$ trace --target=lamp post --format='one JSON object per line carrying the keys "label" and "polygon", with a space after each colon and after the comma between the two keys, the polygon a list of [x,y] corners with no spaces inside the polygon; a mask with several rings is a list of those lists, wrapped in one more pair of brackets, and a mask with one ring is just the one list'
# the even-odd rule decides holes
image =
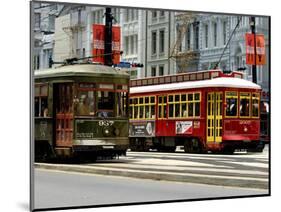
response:
{"label": "lamp post", "polygon": [[110,66],[112,65],[112,23],[113,17],[111,13],[111,8],[106,8],[105,19],[105,40],[105,57],[104,55],[105,61],[105,65]]}
{"label": "lamp post", "polygon": [[252,66],[252,81],[255,83],[257,83],[257,78],[256,63],[256,34],[255,30],[256,32],[255,27],[255,18],[256,17],[252,16],[251,15],[250,20],[251,31],[254,36],[254,64]]}

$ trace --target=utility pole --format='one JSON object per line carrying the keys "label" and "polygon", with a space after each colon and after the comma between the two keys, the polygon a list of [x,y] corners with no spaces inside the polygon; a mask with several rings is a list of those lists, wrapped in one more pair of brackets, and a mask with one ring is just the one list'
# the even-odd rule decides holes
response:
{"label": "utility pole", "polygon": [[250,20],[251,31],[254,36],[254,64],[252,66],[252,77],[253,75],[252,81],[255,83],[257,83],[257,78],[256,63],[256,34],[255,30],[256,32],[255,25],[255,18],[256,17],[252,16],[251,15]]}
{"label": "utility pole", "polygon": [[112,20],[114,19],[111,13],[111,8],[106,8],[105,19],[105,37],[104,42],[105,40],[105,47],[104,45],[105,53],[104,51],[105,56],[104,57],[105,65],[112,66],[113,62],[112,61]]}

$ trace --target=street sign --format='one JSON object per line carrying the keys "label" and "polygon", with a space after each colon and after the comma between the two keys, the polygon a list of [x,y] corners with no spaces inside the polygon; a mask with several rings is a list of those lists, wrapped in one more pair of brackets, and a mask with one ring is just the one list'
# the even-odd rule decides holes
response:
{"label": "street sign", "polygon": [[260,34],[256,34],[256,62],[255,59],[255,51],[254,53],[255,47],[255,39],[254,34],[248,33],[247,32],[245,37],[246,41],[246,64],[253,65],[264,65],[265,63],[265,55],[266,57],[265,50],[265,44],[264,35]]}

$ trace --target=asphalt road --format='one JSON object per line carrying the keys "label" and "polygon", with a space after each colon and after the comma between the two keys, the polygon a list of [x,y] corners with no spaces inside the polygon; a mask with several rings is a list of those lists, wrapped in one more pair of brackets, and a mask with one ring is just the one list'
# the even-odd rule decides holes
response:
{"label": "asphalt road", "polygon": [[232,197],[237,196],[268,194],[268,190],[256,189],[251,189],[217,186],[161,181],[157,181],[142,179],[137,179],[122,177],[104,176],[89,174],[44,170],[39,169],[35,169],[34,193],[35,199],[35,209],[90,205],[99,205],[125,203],[147,202],[158,201],[181,200],[204,198]]}

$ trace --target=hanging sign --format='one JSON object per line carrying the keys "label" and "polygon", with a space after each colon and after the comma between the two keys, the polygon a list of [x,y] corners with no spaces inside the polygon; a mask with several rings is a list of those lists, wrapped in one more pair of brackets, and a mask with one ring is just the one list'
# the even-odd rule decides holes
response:
{"label": "hanging sign", "polygon": [[[105,41],[105,25],[95,24],[93,24],[93,49],[92,47],[93,62],[98,62],[104,64],[104,53],[105,49],[104,48],[105,44],[104,39]],[[118,26],[112,26],[112,60],[113,64],[118,64],[120,61],[120,27]]]}
{"label": "hanging sign", "polygon": [[[246,33],[245,37],[246,41],[246,64],[251,65],[264,65],[265,63],[265,56],[266,58],[265,49],[265,42],[264,35],[258,34],[255,35],[250,33]],[[256,38],[256,62],[255,59],[255,51],[254,53],[255,47],[254,49],[255,43],[255,36]]]}

